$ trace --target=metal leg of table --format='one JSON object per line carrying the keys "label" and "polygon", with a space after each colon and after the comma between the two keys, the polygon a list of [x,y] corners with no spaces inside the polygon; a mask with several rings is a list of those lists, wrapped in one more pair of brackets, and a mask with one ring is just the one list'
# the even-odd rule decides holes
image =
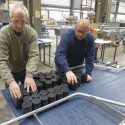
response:
{"label": "metal leg of table", "polygon": [[44,56],[43,61],[45,64],[45,59],[46,61],[45,56],[45,42],[43,45],[43,56]]}
{"label": "metal leg of table", "polygon": [[48,61],[50,62],[46,63],[46,56],[45,58],[46,54],[46,49],[45,51],[46,47],[45,49],[46,46],[44,42],[44,44],[43,48],[44,46],[43,51],[43,56],[44,56],[43,60],[44,64],[50,67],[51,67],[51,43],[49,43],[49,48]]}
{"label": "metal leg of table", "polygon": [[[46,43],[41,43],[43,44],[39,44],[39,53],[40,53],[39,57],[40,61],[44,63],[46,65],[50,67],[51,67],[51,43],[49,43],[48,57],[48,62],[46,62],[46,49],[45,51],[46,47]],[[43,48],[42,52],[43,50],[43,59],[41,59],[41,55],[42,57],[41,52],[41,48]]]}
{"label": "metal leg of table", "polygon": [[103,63],[104,58],[105,48],[105,44],[102,44],[101,47],[101,53],[100,58],[102,61]]}
{"label": "metal leg of table", "polygon": [[102,47],[102,52],[103,50],[102,55],[102,63],[104,60],[105,48],[105,44],[103,44]]}
{"label": "metal leg of table", "polygon": [[49,42],[49,65],[50,67],[50,63],[51,53],[51,44]]}
{"label": "metal leg of table", "polygon": [[102,48],[102,44],[101,46],[101,50],[100,59],[102,59],[102,51],[103,53]]}
{"label": "metal leg of table", "polygon": [[113,62],[115,62],[116,55],[117,49],[117,47],[115,47],[115,50],[113,58]]}
{"label": "metal leg of table", "polygon": [[41,44],[39,44],[39,58],[41,62]]}
{"label": "metal leg of table", "polygon": [[58,36],[56,34],[56,49],[58,45]]}

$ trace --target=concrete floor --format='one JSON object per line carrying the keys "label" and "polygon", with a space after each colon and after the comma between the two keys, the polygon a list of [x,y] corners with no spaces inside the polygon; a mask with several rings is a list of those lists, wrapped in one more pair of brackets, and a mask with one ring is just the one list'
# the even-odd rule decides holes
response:
{"label": "concrete floor", "polygon": [[[11,114],[10,109],[9,109],[7,104],[5,100],[4,99],[3,95],[2,95],[1,91],[0,92],[0,123],[2,123],[13,118],[13,116]],[[116,60],[117,60],[119,65],[121,66],[119,67],[125,67],[125,53],[123,53],[123,47],[121,44],[118,48],[116,56]],[[105,60],[110,62],[111,60],[112,62],[113,56],[114,48],[110,46],[107,46],[105,52],[105,58],[104,58]],[[39,73],[41,71],[45,72],[49,71],[53,69],[53,67],[51,67],[51,68],[45,65],[40,62],[39,61],[38,69]],[[55,65],[54,64],[54,54],[56,49],[55,48],[55,43],[56,42],[52,43],[51,48],[51,66]],[[4,88],[4,85],[0,79],[0,90],[5,89]],[[46,61],[48,62],[48,48],[45,49],[47,49],[46,54],[46,59],[47,59]],[[99,46],[98,53],[98,57],[100,56],[100,52],[101,48]],[[14,125],[18,125],[18,123],[14,123],[16,124],[12,124]],[[42,54],[42,51],[41,52]]]}

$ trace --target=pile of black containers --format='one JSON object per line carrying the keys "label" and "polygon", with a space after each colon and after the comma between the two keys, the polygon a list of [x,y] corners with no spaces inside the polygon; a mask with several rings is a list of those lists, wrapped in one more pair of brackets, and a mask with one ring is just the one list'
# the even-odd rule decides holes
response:
{"label": "pile of black containers", "polygon": [[79,86],[81,82],[86,82],[86,75],[80,75],[79,73],[75,73],[75,74],[77,77],[78,83],[74,85],[69,85],[67,82],[66,78],[64,74],[60,74],[54,71],[50,71],[45,73],[41,72],[37,74],[36,73],[33,77],[36,83],[37,87],[37,91],[33,92],[32,91],[28,92],[27,93],[26,89],[22,90],[22,97],[17,99],[14,99],[14,102],[17,109],[23,108],[22,109],[23,113],[27,113],[31,111],[46,105],[51,103],[55,101],[65,97],[68,96],[70,90],[76,90]]}

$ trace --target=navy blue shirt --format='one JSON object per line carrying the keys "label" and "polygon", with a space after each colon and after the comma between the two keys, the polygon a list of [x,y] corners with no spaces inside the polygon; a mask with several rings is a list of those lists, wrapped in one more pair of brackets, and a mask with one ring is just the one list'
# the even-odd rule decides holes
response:
{"label": "navy blue shirt", "polygon": [[69,29],[63,33],[61,37],[61,39],[56,51],[55,60],[56,65],[59,69],[60,70],[66,73],[66,72],[70,71],[70,67],[81,65],[84,63],[84,59],[85,61],[86,69],[86,73],[91,75],[92,70],[94,65],[94,57],[95,53],[94,49],[95,51],[94,42],[94,38],[91,33],[88,32],[86,38],[82,40],[78,40],[75,36],[75,29]]}

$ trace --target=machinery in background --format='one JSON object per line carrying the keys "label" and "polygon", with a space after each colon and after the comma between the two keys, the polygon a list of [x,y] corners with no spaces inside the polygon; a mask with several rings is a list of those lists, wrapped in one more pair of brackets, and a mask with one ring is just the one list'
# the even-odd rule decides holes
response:
{"label": "machinery in background", "polygon": [[67,18],[65,19],[69,22],[67,23],[72,25],[76,23],[78,19],[78,17],[76,16],[70,16]]}

